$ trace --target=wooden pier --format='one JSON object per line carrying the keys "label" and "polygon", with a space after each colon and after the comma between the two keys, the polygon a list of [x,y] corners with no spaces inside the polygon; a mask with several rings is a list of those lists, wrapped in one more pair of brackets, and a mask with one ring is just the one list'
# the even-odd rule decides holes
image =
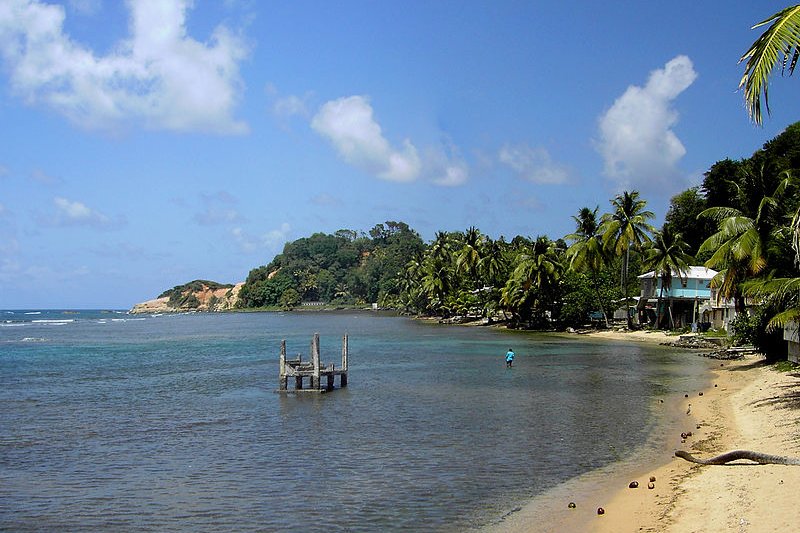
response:
{"label": "wooden pier", "polygon": [[[300,353],[295,359],[286,359],[286,340],[281,341],[279,372],[279,393],[301,393],[305,392],[324,393],[334,389],[335,376],[340,376],[340,388],[347,387],[348,363],[348,335],[344,335],[342,340],[341,367],[337,370],[332,362],[324,366],[320,361],[320,344],[319,333],[315,333],[311,344],[310,355],[312,359],[308,362],[303,362]],[[288,389],[288,381],[290,376],[295,378],[295,389]],[[310,378],[309,388],[304,388],[304,381],[306,377]],[[323,387],[323,377],[325,383]]]}

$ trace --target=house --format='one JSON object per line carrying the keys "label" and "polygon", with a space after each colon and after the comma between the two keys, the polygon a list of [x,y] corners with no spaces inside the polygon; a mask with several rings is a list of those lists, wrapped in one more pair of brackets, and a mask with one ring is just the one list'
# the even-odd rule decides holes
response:
{"label": "house", "polygon": [[796,363],[800,363],[800,324],[796,321],[791,321],[786,324],[783,331],[784,331],[783,338],[787,341],[788,349],[788,360]]}
{"label": "house", "polygon": [[673,272],[670,288],[664,287],[662,293],[662,280],[653,270],[639,276],[641,292],[637,308],[640,323],[655,323],[658,313],[656,308],[661,297],[661,313],[672,326],[677,328],[686,326],[696,323],[710,327],[714,319],[715,299],[710,284],[713,277],[717,275],[717,271],[701,266],[692,266],[684,273]]}
{"label": "house", "polygon": [[[734,299],[722,299],[718,293],[718,288],[712,288],[710,301],[700,307],[700,312],[704,322],[709,322],[713,328],[729,331],[729,323],[736,317],[737,313]],[[749,298],[745,303],[749,305]]]}

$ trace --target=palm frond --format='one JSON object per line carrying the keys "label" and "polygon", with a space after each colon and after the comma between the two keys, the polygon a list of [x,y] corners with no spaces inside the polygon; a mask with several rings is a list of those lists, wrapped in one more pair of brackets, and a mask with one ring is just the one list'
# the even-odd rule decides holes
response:
{"label": "palm frond", "polygon": [[743,215],[740,210],[730,207],[710,207],[699,213],[698,217],[708,218],[716,222],[720,222],[728,218]]}
{"label": "palm frond", "polygon": [[757,39],[746,53],[741,57],[739,62],[747,61],[744,74],[739,85],[740,90],[744,86],[745,102],[748,113],[753,121],[758,125],[762,125],[762,114],[761,107],[762,95],[767,114],[770,113],[768,97],[768,84],[769,76],[775,65],[781,60],[781,71],[792,75],[800,54],[800,4],[786,8],[752,27],[754,29],[771,23],[770,27]]}
{"label": "palm frond", "polygon": [[800,321],[800,308],[794,308],[788,309],[777,314],[768,322],[768,331],[774,331],[785,327],[789,322],[796,321]]}

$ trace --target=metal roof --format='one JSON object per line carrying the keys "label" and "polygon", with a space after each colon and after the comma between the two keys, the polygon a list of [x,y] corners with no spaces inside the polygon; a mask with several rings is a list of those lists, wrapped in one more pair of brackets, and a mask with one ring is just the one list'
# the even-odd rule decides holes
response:
{"label": "metal roof", "polygon": [[[673,278],[710,280],[719,273],[712,269],[707,268],[703,266],[690,266],[688,271],[681,274],[673,270],[672,275]],[[654,271],[650,271],[637,277],[640,279],[657,277]]]}

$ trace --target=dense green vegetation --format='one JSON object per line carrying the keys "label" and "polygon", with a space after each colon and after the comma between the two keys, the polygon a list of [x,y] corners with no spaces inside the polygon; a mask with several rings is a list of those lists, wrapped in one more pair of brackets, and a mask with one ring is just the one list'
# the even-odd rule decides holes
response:
{"label": "dense green vegetation", "polygon": [[194,293],[207,289],[211,290],[224,289],[231,289],[235,286],[231,284],[223,284],[212,281],[204,280],[195,280],[185,284],[179,285],[163,292],[157,298],[169,297],[169,303],[172,308],[184,308],[193,309],[198,307],[200,303]]}
{"label": "dense green vegetation", "polygon": [[290,308],[307,301],[347,305],[377,302],[385,306],[392,306],[399,294],[400,274],[409,258],[421,253],[426,248],[419,235],[404,223],[391,221],[374,226],[367,235],[351,230],[340,230],[332,235],[319,233],[286,244],[282,252],[268,264],[251,270],[240,294],[240,305],[244,307],[264,307],[279,306]]}
{"label": "dense green vegetation", "polygon": [[[583,325],[591,320],[608,325],[611,314],[640,292],[638,274],[652,269],[668,288],[675,272],[684,272],[691,264],[703,264],[720,272],[711,284],[751,317],[738,320],[743,336],[768,350],[776,337],[769,332],[800,316],[800,216],[800,183],[795,177],[800,167],[800,123],[795,123],[745,160],[719,160],[706,172],[701,186],[689,188],[673,197],[661,229],[649,225],[654,216],[638,191],[625,191],[610,200],[607,211],[599,215],[600,206],[582,207],[573,217],[575,231],[555,241],[547,236],[494,239],[474,227],[455,232],[437,232],[431,243],[424,243],[417,233],[401,222],[380,223],[366,234],[344,229],[330,235],[320,233],[286,244],[284,250],[267,265],[251,270],[239,300],[243,307],[294,306],[305,300],[338,304],[376,303],[414,314],[445,317],[466,316],[502,319],[517,327],[558,328]],[[671,327],[666,317],[657,316],[658,326]]]}

